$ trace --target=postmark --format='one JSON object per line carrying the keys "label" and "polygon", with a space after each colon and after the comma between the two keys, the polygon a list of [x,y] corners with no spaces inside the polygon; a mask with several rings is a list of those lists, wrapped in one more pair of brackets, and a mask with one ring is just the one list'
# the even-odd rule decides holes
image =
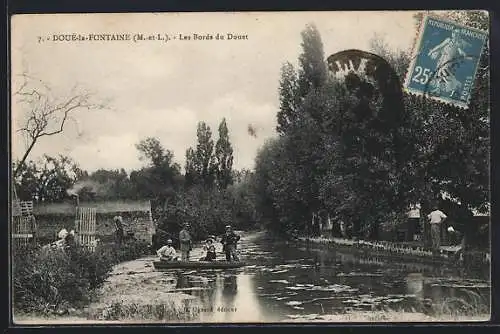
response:
{"label": "postmark", "polygon": [[488,38],[487,32],[432,16],[425,16],[422,22],[412,56],[412,61],[408,70],[404,86],[405,90],[413,94],[426,96],[436,100],[466,109],[468,108],[471,93],[481,54]]}

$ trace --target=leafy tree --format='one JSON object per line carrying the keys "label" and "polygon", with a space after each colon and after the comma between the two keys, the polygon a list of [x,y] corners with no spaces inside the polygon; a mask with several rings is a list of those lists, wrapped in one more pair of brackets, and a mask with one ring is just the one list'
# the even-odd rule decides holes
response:
{"label": "leafy tree", "polygon": [[221,122],[218,129],[219,133],[219,137],[216,143],[215,148],[215,155],[216,173],[217,183],[220,189],[226,189],[233,182],[232,177],[233,154],[233,150],[231,144],[229,140],[228,130],[225,117]]}
{"label": "leafy tree", "polygon": [[191,147],[186,150],[186,155],[185,157],[186,161],[185,168],[185,173],[186,185],[189,186],[200,183],[201,181],[201,173],[202,167],[199,162],[196,156],[196,151]]}
{"label": "leafy tree", "polygon": [[[429,98],[416,97],[409,94],[404,95],[405,110],[411,124],[408,137],[414,144],[411,148],[405,170],[399,183],[406,187],[408,195],[412,197],[413,203],[421,202],[423,217],[429,212],[433,203],[441,202],[441,206],[446,209],[449,216],[457,223],[456,227],[468,234],[473,233],[469,224],[473,209],[487,211],[489,199],[489,96],[489,48],[487,44],[479,61],[479,67],[471,96],[469,108],[465,110],[437,102]],[[446,13],[445,18],[485,30],[489,29],[487,13],[482,11],[451,11]],[[409,63],[406,52],[391,52],[385,43],[376,39],[371,43],[374,51],[384,56],[400,74],[405,73]],[[415,14],[416,27],[420,24],[424,13]],[[449,199],[443,200],[444,193]]]}
{"label": "leafy tree", "polygon": [[131,172],[130,176],[130,180],[133,185],[137,197],[148,198],[153,200],[153,205],[164,205],[165,201],[174,194],[176,189],[182,184],[182,178],[179,165],[173,161],[174,155],[170,150],[164,148],[157,138],[146,138],[138,143],[135,147],[139,150],[142,159],[150,160],[148,166],[136,171]]}
{"label": "leafy tree", "polygon": [[298,79],[297,74],[292,64],[287,62],[281,67],[281,77],[279,87],[280,109],[277,114],[277,132],[282,135],[286,133],[291,124],[296,121],[299,101],[298,88]]}
{"label": "leafy tree", "polygon": [[197,128],[197,141],[196,150],[189,148],[186,153],[186,178],[192,182],[202,182],[205,186],[210,187],[212,186],[214,181],[216,168],[214,158],[214,144],[210,127],[204,122],[199,122]]}
{"label": "leafy tree", "polygon": [[123,168],[119,170],[110,170],[100,169],[94,172],[89,175],[88,180],[96,182],[100,185],[101,192],[96,196],[102,199],[132,199],[136,198],[135,190],[126,171]]}
{"label": "leafy tree", "polygon": [[305,29],[301,32],[302,40],[301,46],[303,51],[299,58],[299,62],[300,66],[298,76],[298,94],[302,100],[311,91],[322,86],[325,82],[327,78],[327,69],[321,37],[319,32],[314,24],[308,24]]}
{"label": "leafy tree", "polygon": [[71,158],[61,155],[54,157],[45,155],[37,161],[31,161],[20,165],[17,175],[14,180],[17,194],[21,200],[32,200],[40,202],[57,202],[69,197],[68,196],[67,190],[72,188],[75,182],[85,174]]}

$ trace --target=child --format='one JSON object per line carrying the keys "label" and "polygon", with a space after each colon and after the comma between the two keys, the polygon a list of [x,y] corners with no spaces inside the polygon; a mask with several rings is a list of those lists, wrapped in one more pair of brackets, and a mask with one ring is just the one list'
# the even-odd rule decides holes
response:
{"label": "child", "polygon": [[204,246],[204,248],[207,252],[206,257],[203,259],[201,260],[206,261],[214,261],[216,258],[216,252],[214,242],[214,237],[210,236],[206,241],[206,243]]}
{"label": "child", "polygon": [[167,245],[162,247],[157,251],[157,255],[160,257],[160,261],[174,261],[178,260],[178,257],[176,251],[172,245],[172,241],[173,240],[169,239],[167,241]]}

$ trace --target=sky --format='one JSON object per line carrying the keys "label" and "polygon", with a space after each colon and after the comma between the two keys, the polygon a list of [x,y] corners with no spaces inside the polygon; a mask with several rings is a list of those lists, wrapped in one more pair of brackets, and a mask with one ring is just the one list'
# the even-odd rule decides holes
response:
{"label": "sky", "polygon": [[[76,110],[61,134],[40,139],[27,159],[34,160],[44,155],[68,155],[87,171],[123,168],[129,172],[144,166],[134,145],[145,137],[158,137],[165,148],[174,152],[174,160],[184,166],[186,148],[196,145],[196,129],[198,121],[204,121],[211,127],[216,141],[218,125],[224,116],[228,123],[230,139],[234,150],[234,169],[253,168],[255,155],[267,139],[276,136],[276,114],[279,108],[278,88],[281,64],[288,61],[296,65],[301,49],[301,32],[308,23],[314,23],[320,32],[324,46],[325,56],[351,48],[369,51],[370,40],[376,35],[383,37],[386,43],[394,50],[411,50],[417,32],[412,12],[393,12],[193,13],[73,14],[20,15],[12,17],[12,92],[19,86],[19,74],[26,73],[41,80],[50,88],[53,96],[68,96],[75,85],[91,93],[95,101],[106,101],[106,109]],[[162,34],[191,36],[195,34],[226,34],[248,35],[245,40],[172,40],[168,42],[144,41],[136,43],[129,41],[39,42],[39,37],[72,34]],[[25,152],[26,144],[19,132],[28,111],[12,97],[12,159],[18,159]],[[248,133],[249,124],[256,130],[255,137]]]}

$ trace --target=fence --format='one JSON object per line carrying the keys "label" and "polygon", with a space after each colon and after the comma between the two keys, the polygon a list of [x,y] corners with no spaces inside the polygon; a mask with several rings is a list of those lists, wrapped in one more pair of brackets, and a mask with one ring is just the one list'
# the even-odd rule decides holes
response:
{"label": "fence", "polygon": [[75,229],[77,242],[81,245],[87,248],[94,252],[96,245],[96,208],[87,208],[77,207],[76,210]]}
{"label": "fence", "polygon": [[33,214],[33,201],[21,201],[14,199],[12,202],[12,222],[13,224],[11,232],[12,240],[16,246],[26,246],[30,241],[34,239],[36,228],[35,220]]}

